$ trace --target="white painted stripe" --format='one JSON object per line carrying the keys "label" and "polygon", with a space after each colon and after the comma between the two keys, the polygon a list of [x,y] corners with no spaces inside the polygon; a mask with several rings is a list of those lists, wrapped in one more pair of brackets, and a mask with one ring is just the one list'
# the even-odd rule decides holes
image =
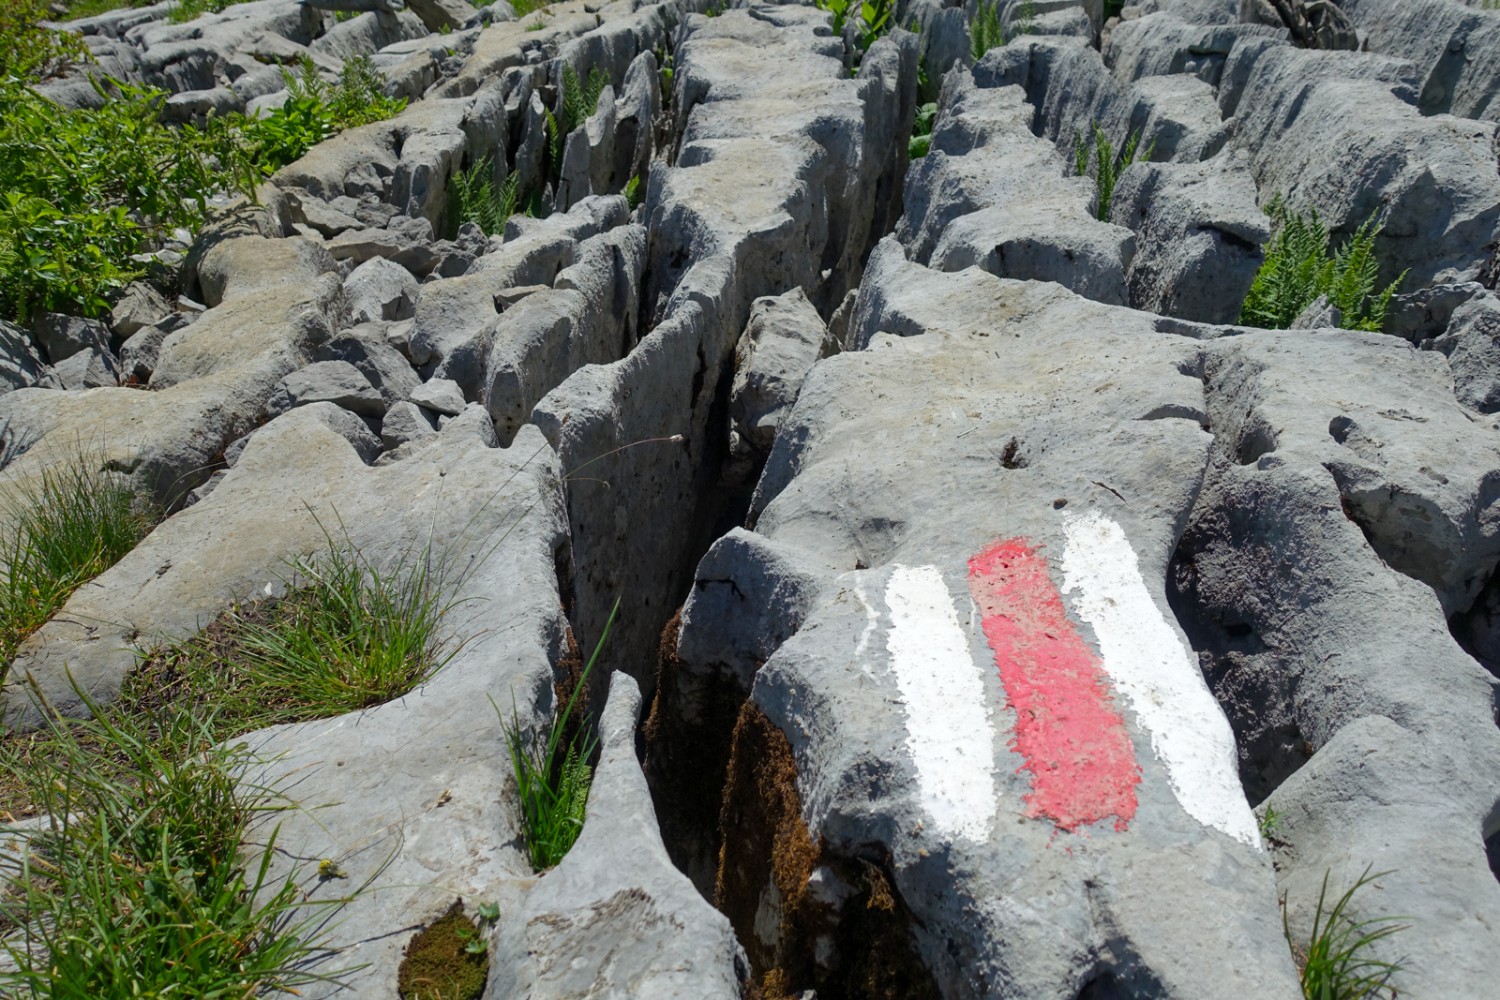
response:
{"label": "white painted stripe", "polygon": [[1260,845],[1257,826],[1238,779],[1235,744],[1230,726],[1192,658],[1151,597],[1140,571],[1137,556],[1119,525],[1098,511],[1077,515],[1063,514],[1066,542],[1063,558],[1064,591],[1076,613],[1093,628],[1099,644],[1105,670],[1149,736],[1153,751],[1165,767],[1171,787],[1184,810],[1196,820],[1251,845]]}
{"label": "white painted stripe", "polygon": [[995,809],[994,736],[981,670],[970,655],[967,637],[959,625],[948,589],[935,566],[910,567],[896,566],[884,594],[892,621],[886,643],[907,717],[906,745],[916,768],[920,801],[940,836],[984,842]]}

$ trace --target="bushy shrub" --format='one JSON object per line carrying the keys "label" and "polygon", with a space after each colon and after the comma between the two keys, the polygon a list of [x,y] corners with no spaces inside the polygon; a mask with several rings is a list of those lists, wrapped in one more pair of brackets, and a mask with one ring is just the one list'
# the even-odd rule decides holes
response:
{"label": "bushy shrub", "polygon": [[38,309],[93,316],[108,312],[108,296],[140,273],[128,259],[174,227],[197,227],[207,218],[210,197],[221,189],[250,195],[255,182],[254,168],[231,128],[165,127],[159,119],[166,92],[121,84],[105,92],[109,99],[98,109],[63,110],[15,79],[0,83],[0,102],[7,110],[0,118],[0,173],[8,186],[0,206],[0,314],[24,322]]}
{"label": "bushy shrub", "polygon": [[240,0],[179,0],[168,12],[168,20],[172,23],[184,23],[195,19],[207,13],[219,13],[238,2]]}
{"label": "bushy shrub", "polygon": [[1292,211],[1278,195],[1267,208],[1273,222],[1273,235],[1265,250],[1265,257],[1242,307],[1240,323],[1283,330],[1322,295],[1340,312],[1342,327],[1375,332],[1382,331],[1388,306],[1405,273],[1383,289],[1376,291],[1379,267],[1373,245],[1382,228],[1374,215],[1367,219],[1341,248],[1332,252],[1329,230],[1315,211],[1305,215]]}
{"label": "bushy shrub", "polygon": [[295,74],[282,68],[289,96],[282,106],[263,118],[246,120],[243,126],[245,142],[253,158],[266,176],[301,157],[314,146],[341,131],[393,117],[406,107],[407,99],[390,97],[384,94],[384,81],[367,57],[361,56],[345,61],[337,85],[323,80],[311,59],[304,55]]}
{"label": "bushy shrub", "polygon": [[70,67],[91,60],[80,35],[70,32],[54,31],[39,24],[52,16],[47,4],[41,0],[5,0],[0,6],[0,37],[5,40],[0,46],[0,80],[13,79],[25,82],[36,82],[58,74]]}

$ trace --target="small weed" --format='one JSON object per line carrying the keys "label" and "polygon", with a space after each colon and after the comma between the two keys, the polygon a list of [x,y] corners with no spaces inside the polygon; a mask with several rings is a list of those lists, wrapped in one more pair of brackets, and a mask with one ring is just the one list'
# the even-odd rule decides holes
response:
{"label": "small weed", "polygon": [[337,978],[308,972],[304,963],[318,949],[314,928],[322,917],[295,919],[304,901],[292,877],[278,884],[269,877],[276,850],[274,832],[264,844],[244,850],[253,817],[277,806],[271,790],[245,791],[235,779],[250,759],[245,747],[216,745],[209,724],[179,710],[143,717],[92,706],[94,717],[84,721],[53,719],[46,737],[49,752],[23,759],[0,753],[0,772],[25,785],[47,819],[39,828],[11,831],[22,843],[3,863],[12,891],[0,900],[0,917],[16,928],[1,944],[14,969],[0,973],[4,995],[18,997],[244,997],[266,992],[296,992],[296,986]]}
{"label": "small weed", "polygon": [[1340,311],[1343,327],[1380,333],[1391,300],[1405,276],[1405,272],[1382,291],[1375,288],[1379,268],[1373,245],[1382,228],[1375,216],[1368,218],[1338,252],[1331,252],[1329,231],[1315,211],[1306,216],[1292,211],[1278,195],[1267,208],[1273,222],[1273,235],[1242,308],[1240,322],[1265,328],[1285,329],[1321,295]]}
{"label": "small weed", "polygon": [[78,587],[113,565],[148,533],[158,515],[140,499],[124,476],[104,469],[100,456],[81,453],[69,461],[44,471],[37,485],[0,498],[0,521],[8,525],[8,536],[0,551],[0,680],[20,643],[49,619]]}
{"label": "small weed", "polygon": [[524,30],[531,32],[541,31],[544,27],[544,23],[539,19],[526,25]]}
{"label": "small weed", "polygon": [[[521,19],[533,13],[544,11],[554,0],[513,0],[512,5],[516,18]],[[536,23],[540,26],[540,18]]]}
{"label": "small weed", "polygon": [[919,107],[914,118],[912,135],[909,141],[908,151],[909,159],[923,158],[930,151],[931,135],[937,112],[937,103],[928,103]]}
{"label": "small weed", "polygon": [[[1136,160],[1141,135],[1138,129],[1131,131],[1118,155],[1105,131],[1096,122],[1092,124],[1093,144],[1074,133],[1075,168],[1079,176],[1092,176],[1095,183],[1095,195],[1093,214],[1101,221],[1109,222],[1113,196],[1120,174]],[[1140,156],[1143,161],[1150,161],[1155,149],[1154,141]]]}
{"label": "small weed", "polygon": [[415,936],[408,945],[398,971],[398,992],[401,1000],[477,1000],[483,993],[488,976],[489,958],[480,929],[464,914],[462,900],[456,900],[444,915]]}
{"label": "small weed", "polygon": [[1270,841],[1279,828],[1282,817],[1273,807],[1268,805],[1258,820],[1258,827],[1260,835],[1263,841]]}
{"label": "small weed", "polygon": [[573,709],[604,646],[620,605],[617,599],[594,650],[562,712],[553,719],[544,742],[524,733],[514,704],[510,723],[501,722],[511,760],[521,806],[522,831],[532,869],[540,873],[557,865],[576,842],[583,826],[592,771],[589,762],[597,745],[597,738],[590,735],[576,735],[564,743]]}
{"label": "small weed", "polygon": [[628,180],[622,190],[622,195],[626,198],[629,208],[633,211],[641,205],[644,195],[644,188],[640,175],[635,175]]}
{"label": "small weed", "polygon": [[1373,1000],[1396,997],[1397,993],[1389,981],[1402,965],[1369,957],[1368,950],[1373,944],[1406,928],[1397,917],[1379,917],[1356,921],[1347,916],[1347,909],[1356,892],[1389,872],[1371,874],[1368,865],[1360,878],[1328,908],[1328,872],[1323,878],[1309,942],[1304,949],[1292,943],[1290,930],[1284,909],[1284,932],[1301,968],[1301,986],[1306,1000]]}
{"label": "small weed", "polygon": [[507,219],[516,213],[519,204],[518,173],[513,172],[497,187],[493,180],[493,161],[488,156],[453,177],[454,190],[456,198],[456,218],[458,223],[472,222],[480,226],[486,235],[494,236],[502,233]]}
{"label": "small weed", "polygon": [[991,0],[987,3],[980,0],[970,27],[971,48],[973,57],[977,62],[992,49],[1003,46],[1006,42],[998,8],[999,0]]}
{"label": "small weed", "polygon": [[207,13],[220,13],[240,0],[179,0],[169,11],[167,20],[171,23],[184,23],[195,19]]}

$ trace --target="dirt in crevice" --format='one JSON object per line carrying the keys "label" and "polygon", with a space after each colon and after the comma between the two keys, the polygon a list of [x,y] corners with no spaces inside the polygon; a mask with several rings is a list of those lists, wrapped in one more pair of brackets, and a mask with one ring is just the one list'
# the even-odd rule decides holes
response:
{"label": "dirt in crevice", "polygon": [[661,633],[655,693],[643,730],[645,745],[645,771],[664,842],[675,867],[687,874],[704,898],[712,901],[721,843],[719,817],[734,727],[748,693],[728,671],[686,676],[676,651],[682,616],[679,609]]}
{"label": "dirt in crevice", "polygon": [[769,1000],[789,1000],[813,989],[821,1000],[934,1000],[940,995],[929,972],[919,958],[911,932],[913,918],[894,889],[887,858],[842,857],[831,852],[825,843],[814,841],[803,819],[794,755],[786,737],[753,702],[746,702],[735,725],[720,822],[724,836],[715,888],[715,903],[728,917],[751,962],[755,990],[747,995]]}

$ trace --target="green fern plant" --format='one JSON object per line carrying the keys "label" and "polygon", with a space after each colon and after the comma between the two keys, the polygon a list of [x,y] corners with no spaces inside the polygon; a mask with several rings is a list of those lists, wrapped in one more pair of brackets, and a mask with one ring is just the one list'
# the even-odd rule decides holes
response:
{"label": "green fern plant", "polygon": [[497,187],[493,180],[493,159],[487,156],[454,176],[453,184],[456,201],[455,219],[458,224],[472,222],[478,225],[486,235],[497,235],[503,231],[506,221],[516,213],[519,204],[518,173],[513,172]]}
{"label": "green fern plant", "polygon": [[570,65],[565,63],[563,73],[562,115],[560,120],[561,134],[564,138],[596,112],[598,103],[604,89],[609,83],[608,77],[596,67],[591,68],[586,83],[582,81],[576,70]]}
{"label": "green fern plant", "polygon": [[1350,919],[1347,910],[1356,892],[1390,872],[1371,874],[1368,865],[1360,878],[1330,906],[1328,899],[1328,872],[1323,878],[1309,941],[1305,947],[1294,944],[1284,908],[1284,932],[1301,968],[1300,980],[1305,1000],[1374,1000],[1397,997],[1397,990],[1389,984],[1391,977],[1402,967],[1400,962],[1388,962],[1371,957],[1368,950],[1377,942],[1407,928],[1398,917],[1385,916],[1359,920]]}
{"label": "green fern plant", "polygon": [[970,26],[971,51],[976,62],[981,59],[989,50],[1006,45],[1006,41],[998,7],[999,0],[992,0],[988,3],[980,0]]}
{"label": "green fern plant", "polygon": [[587,721],[572,738],[567,734],[574,707],[605,644],[619,608],[618,599],[608,618],[603,631],[562,712],[553,718],[544,741],[527,735],[513,703],[511,721],[501,723],[520,798],[522,832],[531,866],[539,873],[556,866],[576,842],[583,825],[592,772],[589,762],[598,744],[597,737],[587,732]]}
{"label": "green fern plant", "polygon": [[1279,195],[1267,207],[1273,223],[1273,236],[1241,310],[1240,323],[1266,328],[1284,329],[1322,295],[1340,312],[1342,327],[1379,333],[1383,328],[1389,305],[1406,272],[1384,288],[1376,290],[1379,268],[1373,247],[1382,227],[1375,215],[1365,220],[1343,246],[1331,252],[1329,231],[1315,210],[1306,215],[1292,211]]}
{"label": "green fern plant", "polygon": [[1109,221],[1113,197],[1120,175],[1138,158],[1148,162],[1154,154],[1155,142],[1147,146],[1143,153],[1138,150],[1141,136],[1139,129],[1130,132],[1117,156],[1107,133],[1095,121],[1092,125],[1092,143],[1074,132],[1074,165],[1078,176],[1092,176],[1095,183],[1095,196],[1092,212],[1101,221]]}

